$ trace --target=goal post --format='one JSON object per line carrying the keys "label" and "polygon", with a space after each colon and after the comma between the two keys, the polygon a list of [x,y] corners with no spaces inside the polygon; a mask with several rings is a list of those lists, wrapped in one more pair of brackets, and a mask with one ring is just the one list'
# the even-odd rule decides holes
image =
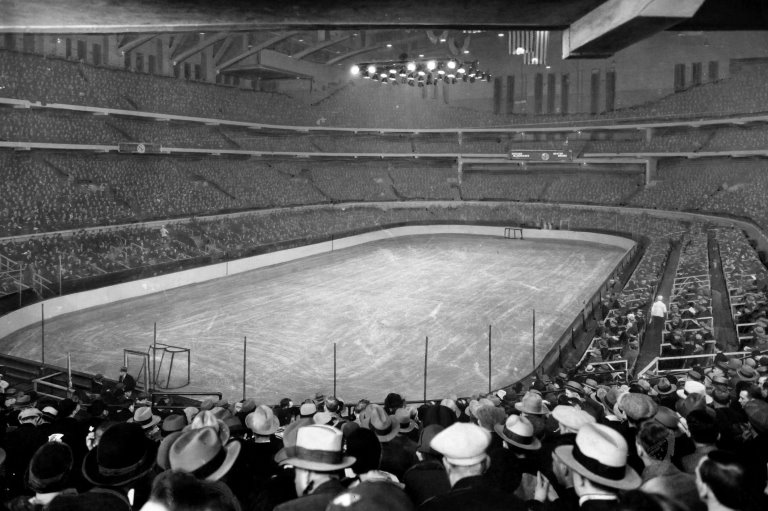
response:
{"label": "goal post", "polygon": [[504,238],[509,239],[523,239],[523,228],[506,227],[504,230]]}

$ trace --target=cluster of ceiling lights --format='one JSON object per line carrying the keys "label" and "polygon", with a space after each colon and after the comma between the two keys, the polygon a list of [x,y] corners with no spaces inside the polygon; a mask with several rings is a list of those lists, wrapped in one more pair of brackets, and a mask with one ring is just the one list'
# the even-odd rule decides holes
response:
{"label": "cluster of ceiling lights", "polygon": [[472,83],[485,80],[490,83],[492,76],[489,72],[479,70],[479,61],[469,62],[461,62],[453,59],[443,61],[431,60],[420,62],[415,61],[382,63],[362,63],[353,65],[350,70],[353,76],[374,80],[395,85],[399,84],[422,87],[426,85],[435,85],[441,80],[449,84],[454,84],[460,81]]}

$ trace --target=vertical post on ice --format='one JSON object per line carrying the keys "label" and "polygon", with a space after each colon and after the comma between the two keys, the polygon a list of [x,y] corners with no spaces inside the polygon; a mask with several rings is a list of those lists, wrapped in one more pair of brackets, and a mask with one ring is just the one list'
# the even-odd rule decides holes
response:
{"label": "vertical post on ice", "polygon": [[333,347],[333,394],[334,398],[337,394],[336,393],[337,371],[337,349],[336,342],[334,342]]}
{"label": "vertical post on ice", "polygon": [[492,334],[491,325],[489,325],[488,332],[488,393],[490,394],[492,390]]}
{"label": "vertical post on ice", "polygon": [[[151,365],[152,374],[151,378],[147,381],[150,392],[155,390],[155,387],[157,375],[156,355],[157,353],[157,325],[154,321],[153,334],[152,364]],[[148,370],[151,368],[147,368]]]}
{"label": "vertical post on ice", "polygon": [[243,361],[242,384],[242,399],[245,400],[246,398],[246,364],[247,342],[247,338],[248,337],[244,336],[243,347]]}
{"label": "vertical post on ice", "polygon": [[427,372],[428,350],[428,336],[426,336],[425,340],[424,363],[423,386],[423,400],[425,404],[427,401]]}
{"label": "vertical post on ice", "polygon": [[535,309],[533,309],[532,326],[532,363],[534,372],[536,368],[536,322]]}

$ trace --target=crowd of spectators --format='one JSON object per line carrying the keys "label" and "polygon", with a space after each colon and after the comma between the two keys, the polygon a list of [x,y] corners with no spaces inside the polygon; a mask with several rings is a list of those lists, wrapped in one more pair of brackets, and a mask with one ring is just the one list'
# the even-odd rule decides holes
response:
{"label": "crowd of spectators", "polygon": [[765,165],[761,160],[743,159],[711,159],[681,160],[660,160],[658,170],[658,180],[646,187],[631,199],[628,204],[649,208],[719,213],[751,219],[765,229],[768,225],[768,211],[764,206],[764,198],[768,190],[768,175],[765,171]]}
{"label": "crowd of spectators", "polygon": [[0,443],[4,456],[2,496],[8,510],[112,509],[116,510],[338,510],[350,508],[395,511],[461,509],[539,511],[563,509],[642,511],[761,510],[768,505],[766,468],[768,464],[768,356],[739,357],[716,356],[711,363],[695,365],[681,376],[666,373],[623,379],[608,371],[567,369],[552,375],[545,374],[490,393],[410,404],[396,392],[348,403],[322,392],[294,401],[287,396],[277,404],[244,399],[233,403],[221,398],[177,405],[173,398],[152,402],[128,374],[115,383],[95,374],[90,389],[61,400],[7,387],[0,405]]}
{"label": "crowd of spectators", "polygon": [[269,124],[374,128],[451,128],[594,120],[609,122],[617,120],[681,118],[763,112],[768,111],[768,95],[762,86],[768,71],[768,65],[747,65],[726,79],[694,87],[648,104],[593,116],[585,114],[553,115],[495,115],[490,112],[453,105],[446,90],[468,87],[492,87],[491,83],[457,84],[452,87],[426,87],[390,86],[370,81],[350,81],[333,90],[318,91],[308,98],[277,93],[255,91],[93,66],[52,58],[3,50],[0,54],[0,86],[4,96],[35,101],[65,103],[257,122]]}

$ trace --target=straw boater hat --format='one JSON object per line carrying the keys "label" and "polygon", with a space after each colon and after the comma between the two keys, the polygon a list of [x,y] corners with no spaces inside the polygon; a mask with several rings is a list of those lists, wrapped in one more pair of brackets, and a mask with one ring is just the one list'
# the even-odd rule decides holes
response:
{"label": "straw boater hat", "polygon": [[541,443],[534,435],[534,427],[528,419],[522,416],[512,415],[507,418],[505,424],[498,424],[494,426],[494,429],[499,436],[508,443],[520,449],[533,451],[541,448]]}
{"label": "straw boater hat", "polygon": [[542,396],[538,393],[529,391],[522,398],[521,402],[515,403],[515,408],[519,411],[527,414],[538,415],[544,415],[549,413],[548,407],[544,404]]}
{"label": "straw boater hat", "polygon": [[229,443],[225,446],[221,444],[217,432],[211,427],[205,427],[200,429],[190,430],[184,433],[171,445],[169,453],[169,463],[173,470],[193,474],[196,478],[211,481],[217,481],[227,474],[234,464],[241,450],[241,442],[234,441]]}
{"label": "straw boater hat", "polygon": [[296,439],[296,446],[288,449],[288,457],[282,462],[294,467],[317,472],[332,472],[352,466],[357,458],[350,456],[345,456],[342,449],[343,435],[340,430],[330,426],[320,425],[310,425],[298,429]]}
{"label": "straw boater hat", "polygon": [[143,477],[151,470],[155,462],[157,447],[155,443],[146,437],[141,427],[134,423],[118,423],[108,428],[103,434],[97,447],[86,454],[82,467],[82,472],[86,480],[97,486],[122,486]]}
{"label": "straw boater hat", "polygon": [[620,490],[629,490],[638,488],[642,484],[642,480],[635,470],[627,465],[628,446],[625,439],[616,431],[608,426],[597,424],[585,424],[577,434],[575,444],[557,447],[554,452],[562,461],[567,466],[587,479],[597,484]]}

